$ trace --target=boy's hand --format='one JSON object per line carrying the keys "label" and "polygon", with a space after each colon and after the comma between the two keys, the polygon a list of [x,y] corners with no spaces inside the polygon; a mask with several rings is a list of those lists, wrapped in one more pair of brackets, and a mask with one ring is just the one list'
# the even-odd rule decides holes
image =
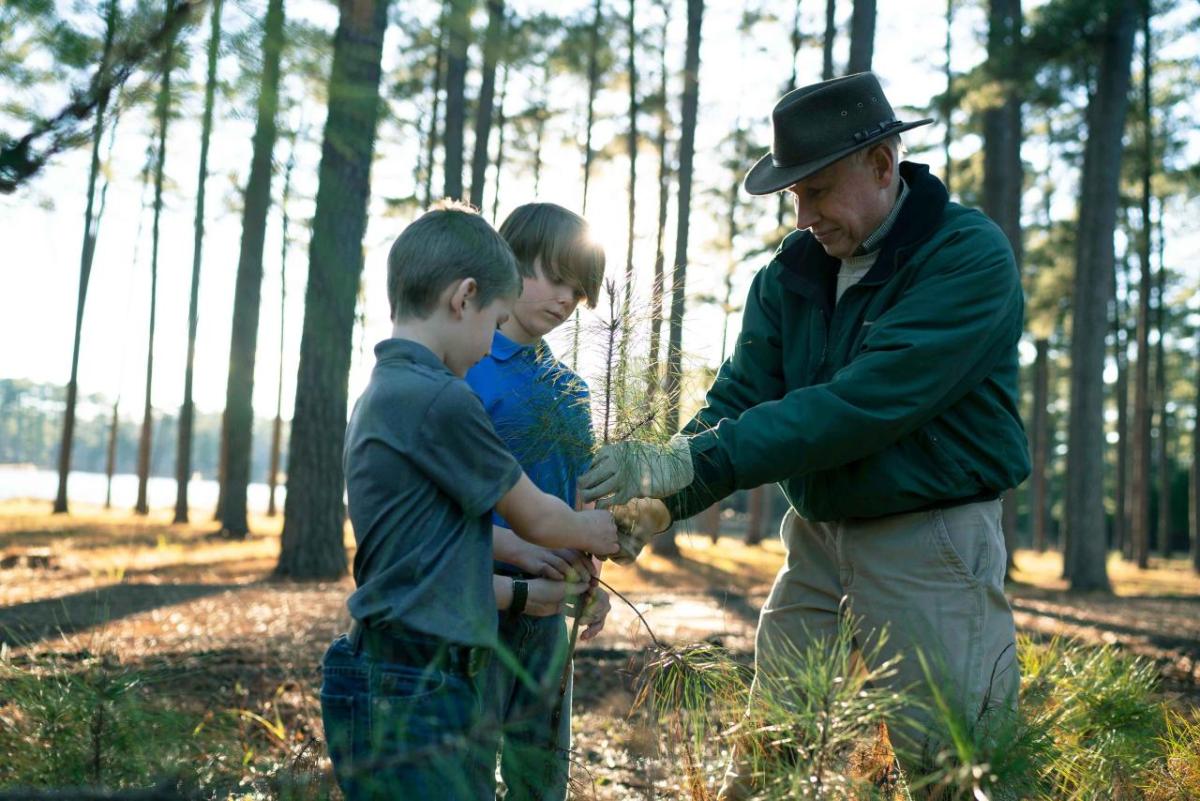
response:
{"label": "boy's hand", "polygon": [[586,641],[593,639],[603,630],[607,616],[611,610],[611,602],[607,592],[603,588],[595,587],[587,592],[581,599],[583,609],[582,613],[581,622],[585,627],[579,634],[580,639]]}
{"label": "boy's hand", "polygon": [[589,560],[585,559],[580,552],[572,549],[549,549],[521,541],[522,545],[518,553],[513,554],[507,561],[529,574],[558,581],[568,580],[579,581],[592,575],[588,568]]}
{"label": "boy's hand", "polygon": [[661,500],[640,498],[619,506],[615,506],[610,509],[618,528],[619,553],[610,557],[615,563],[625,565],[632,564],[650,539],[669,528],[672,521],[668,510]]}
{"label": "boy's hand", "polygon": [[567,581],[588,581],[591,587],[595,585],[595,579],[599,574],[597,563],[591,556],[579,550],[566,548],[568,549],[556,549],[551,552],[567,563],[568,571],[563,575]]}
{"label": "boy's hand", "polygon": [[612,504],[623,504],[635,497],[664,498],[683,489],[692,483],[694,476],[689,440],[681,435],[676,435],[665,445],[633,441],[608,444],[599,450],[589,470],[579,478],[582,501],[588,502],[610,495]]}
{"label": "boy's hand", "polygon": [[619,552],[619,547],[617,526],[611,513],[607,510],[589,510],[576,513],[581,539],[577,549],[599,556],[610,556]]}
{"label": "boy's hand", "polygon": [[588,589],[588,582],[568,582],[539,578],[527,582],[528,593],[524,610],[524,614],[536,617],[542,617],[554,615],[564,611],[564,603],[567,598],[573,596],[577,597]]}

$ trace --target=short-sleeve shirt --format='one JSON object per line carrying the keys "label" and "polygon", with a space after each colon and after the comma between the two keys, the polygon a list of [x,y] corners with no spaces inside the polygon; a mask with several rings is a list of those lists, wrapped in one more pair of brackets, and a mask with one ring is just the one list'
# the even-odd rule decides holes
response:
{"label": "short-sleeve shirt", "polygon": [[[574,507],[577,480],[590,463],[593,442],[588,389],[584,381],[556,358],[544,341],[531,345],[520,345],[497,331],[489,354],[467,373],[466,381],[478,395],[497,433],[538,488]],[[510,527],[495,511],[492,518],[497,525]],[[501,572],[508,572],[508,566],[500,565]]]}
{"label": "short-sleeve shirt", "polygon": [[347,602],[352,617],[371,627],[400,626],[465,645],[495,646],[496,618],[492,579],[492,508],[519,480],[522,468],[497,435],[477,395],[426,347],[404,339],[388,339],[375,346],[377,361],[367,387],[356,404],[346,431],[344,458],[349,513],[357,545],[353,568],[357,588]]}

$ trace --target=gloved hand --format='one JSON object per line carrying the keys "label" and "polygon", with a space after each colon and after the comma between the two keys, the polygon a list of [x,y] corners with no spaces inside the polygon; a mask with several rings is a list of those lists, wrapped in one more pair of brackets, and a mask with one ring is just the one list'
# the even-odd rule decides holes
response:
{"label": "gloved hand", "polygon": [[661,500],[645,498],[637,498],[626,504],[609,508],[618,526],[618,541],[621,551],[607,558],[620,565],[628,565],[633,563],[644,547],[653,537],[667,530],[672,522],[669,512]]}
{"label": "gloved hand", "polygon": [[611,494],[610,504],[620,505],[636,497],[664,498],[690,485],[694,477],[688,437],[674,435],[666,445],[631,441],[606,445],[599,450],[589,470],[579,478],[582,501],[590,502]]}

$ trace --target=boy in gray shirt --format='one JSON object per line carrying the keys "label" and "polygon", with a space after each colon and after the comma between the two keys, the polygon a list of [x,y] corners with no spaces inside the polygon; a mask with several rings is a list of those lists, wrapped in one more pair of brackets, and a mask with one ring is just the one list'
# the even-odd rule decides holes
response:
{"label": "boy in gray shirt", "polygon": [[[468,799],[482,796],[474,763],[495,750],[495,736],[482,721],[477,676],[496,645],[496,603],[492,578],[492,508],[498,509],[517,534],[541,546],[574,548],[602,556],[617,552],[617,529],[608,511],[577,512],[534,486],[495,433],[480,401],[461,376],[490,349],[494,330],[506,319],[522,284],[509,247],[483,219],[465,207],[452,205],[426,213],[399,236],[388,257],[388,291],[394,335],[376,346],[377,364],[347,426],[344,454],[349,514],[357,543],[353,569],[357,589],[347,603],[354,621],[349,634],[338,637],[324,656],[321,701],[326,738],[338,782],[349,801],[379,798]],[[587,583],[563,583],[562,594],[579,594]]]}

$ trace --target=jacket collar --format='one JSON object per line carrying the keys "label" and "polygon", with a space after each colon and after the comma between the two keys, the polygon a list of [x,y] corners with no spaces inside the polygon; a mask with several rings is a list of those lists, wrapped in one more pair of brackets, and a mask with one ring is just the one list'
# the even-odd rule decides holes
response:
{"label": "jacket collar", "polygon": [[[904,265],[912,252],[936,230],[949,199],[944,185],[930,173],[927,165],[904,161],[899,165],[899,173],[909,188],[909,193],[890,231],[881,244],[878,256],[872,268],[859,283],[863,285],[878,285],[886,282]],[[832,312],[839,259],[828,255],[812,235],[806,231],[793,233],[785,239],[776,257],[784,267],[777,276],[784,287],[818,303],[827,314]]]}

